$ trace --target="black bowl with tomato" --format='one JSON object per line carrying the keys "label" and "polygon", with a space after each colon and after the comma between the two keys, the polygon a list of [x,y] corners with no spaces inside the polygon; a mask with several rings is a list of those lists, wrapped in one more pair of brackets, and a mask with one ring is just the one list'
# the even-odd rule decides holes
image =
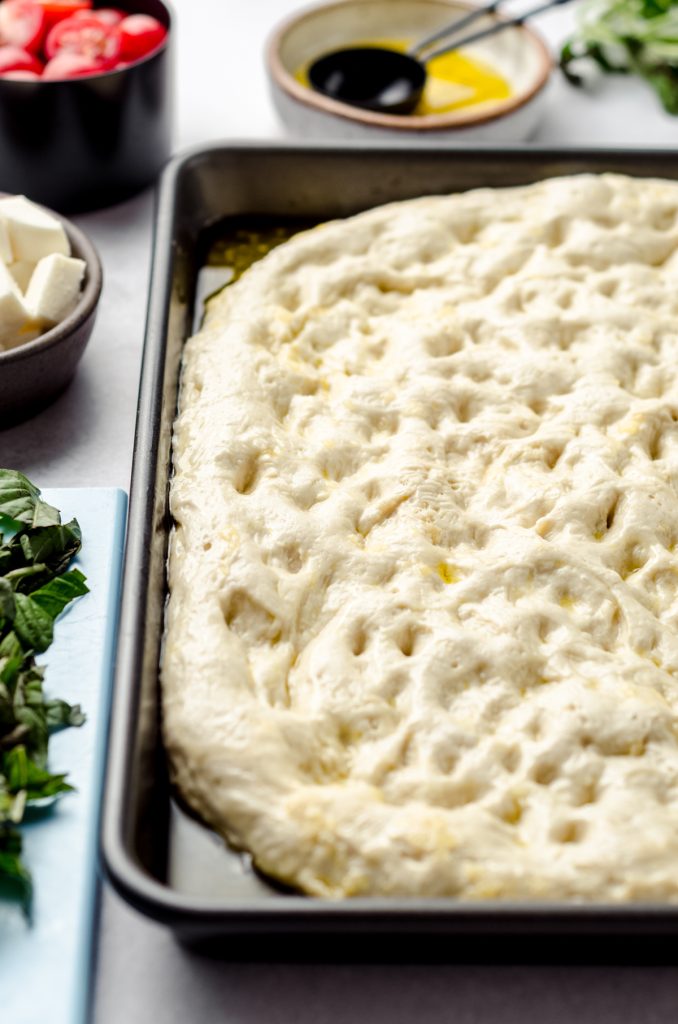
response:
{"label": "black bowl with tomato", "polygon": [[0,190],[22,194],[64,212],[92,209],[124,199],[154,181],[170,154],[173,111],[172,32],[170,9],[160,0],[113,0],[112,5],[94,0],[0,0]]}

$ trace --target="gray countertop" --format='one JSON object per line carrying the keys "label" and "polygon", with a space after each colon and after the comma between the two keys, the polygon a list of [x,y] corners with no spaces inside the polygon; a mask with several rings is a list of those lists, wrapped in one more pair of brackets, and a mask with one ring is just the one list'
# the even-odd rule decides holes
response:
{"label": "gray countertop", "polygon": [[[235,1024],[347,1024],[369,1019],[394,1024],[439,1022],[505,1024],[576,1022],[580,1024],[668,1024],[678,1019],[678,967],[337,966],[233,965],[196,956],[177,945],[168,931],[142,918],[104,886],[100,925],[93,1020],[96,1024],[183,1024],[225,1021]],[[128,489],[151,250],[153,194],[149,191],[120,206],[76,218],[98,247],[105,266],[105,288],[95,332],[73,385],[48,409],[26,424],[0,433],[0,464],[22,469],[41,486],[118,486]],[[268,99],[261,55],[266,34],[275,22],[301,4],[287,0],[257,0],[247,5],[206,0],[174,0],[176,19],[178,103],[176,150],[215,139],[282,136]],[[664,114],[642,82],[602,80],[593,95],[574,91],[556,79],[535,142],[559,145],[675,146],[678,141],[678,121]],[[555,48],[566,36],[573,15],[566,10],[546,15],[541,27]]]}

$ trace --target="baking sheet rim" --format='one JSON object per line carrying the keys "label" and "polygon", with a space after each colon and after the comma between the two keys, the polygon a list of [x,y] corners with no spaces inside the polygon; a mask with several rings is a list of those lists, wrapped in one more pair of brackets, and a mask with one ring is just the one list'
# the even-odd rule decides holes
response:
{"label": "baking sheet rim", "polygon": [[[140,694],[135,685],[142,668],[143,640],[136,620],[145,598],[145,581],[141,572],[146,547],[158,525],[157,456],[161,423],[165,353],[172,292],[171,273],[176,255],[177,187],[192,165],[227,149],[229,153],[326,155],[413,154],[409,144],[319,143],[312,144],[243,140],[194,147],[175,157],[164,170],[156,200],[153,258],[136,429],[120,632],[101,837],[103,864],[113,885],[124,898],[148,915],[179,929],[203,928],[212,934],[217,924],[223,934],[299,929],[310,934],[326,929],[345,932],[351,927],[375,932],[400,922],[410,931],[482,934],[493,932],[529,934],[615,931],[619,933],[655,934],[678,932],[678,904],[642,902],[626,903],[462,901],[451,898],[358,897],[343,901],[283,893],[260,903],[210,900],[178,892],[151,875],[133,854],[124,816],[124,784],[134,772],[134,748],[129,741]],[[527,145],[507,146],[477,145],[471,149],[451,143],[433,152],[419,150],[417,155],[437,160],[464,153],[464,158],[522,156],[536,163],[545,160],[581,161],[584,172],[587,160],[674,160],[678,179],[678,151],[669,147],[649,151],[617,148],[537,148]]]}

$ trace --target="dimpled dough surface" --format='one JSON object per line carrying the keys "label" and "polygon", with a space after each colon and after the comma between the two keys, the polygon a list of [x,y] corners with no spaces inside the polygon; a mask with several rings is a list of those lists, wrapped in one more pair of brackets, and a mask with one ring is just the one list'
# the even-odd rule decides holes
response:
{"label": "dimpled dough surface", "polygon": [[271,253],[213,302],[205,326],[187,345],[174,455],[169,619],[163,670],[165,736],[177,785],[199,813],[265,871],[316,896],[395,894],[481,898],[675,899],[678,890],[678,184],[605,175],[556,179],[525,187],[429,198],[387,206],[304,233]]}

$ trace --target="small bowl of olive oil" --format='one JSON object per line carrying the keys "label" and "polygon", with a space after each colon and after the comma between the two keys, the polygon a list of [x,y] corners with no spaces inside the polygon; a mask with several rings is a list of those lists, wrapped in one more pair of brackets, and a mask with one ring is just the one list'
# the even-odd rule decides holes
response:
{"label": "small bowl of olive oil", "polygon": [[[458,0],[340,0],[305,9],[274,29],[267,47],[266,62],[273,101],[279,116],[291,133],[308,137],[346,139],[380,137],[434,145],[444,139],[515,143],[530,136],[541,116],[553,62],[545,43],[531,27],[516,26],[464,48],[435,57],[428,63],[426,82],[418,107],[408,114],[383,113],[350,105],[313,90],[307,72],[317,57],[348,47],[382,47],[405,53],[418,41],[466,14],[472,6]],[[498,20],[496,15],[485,15],[474,24],[479,28]]]}

